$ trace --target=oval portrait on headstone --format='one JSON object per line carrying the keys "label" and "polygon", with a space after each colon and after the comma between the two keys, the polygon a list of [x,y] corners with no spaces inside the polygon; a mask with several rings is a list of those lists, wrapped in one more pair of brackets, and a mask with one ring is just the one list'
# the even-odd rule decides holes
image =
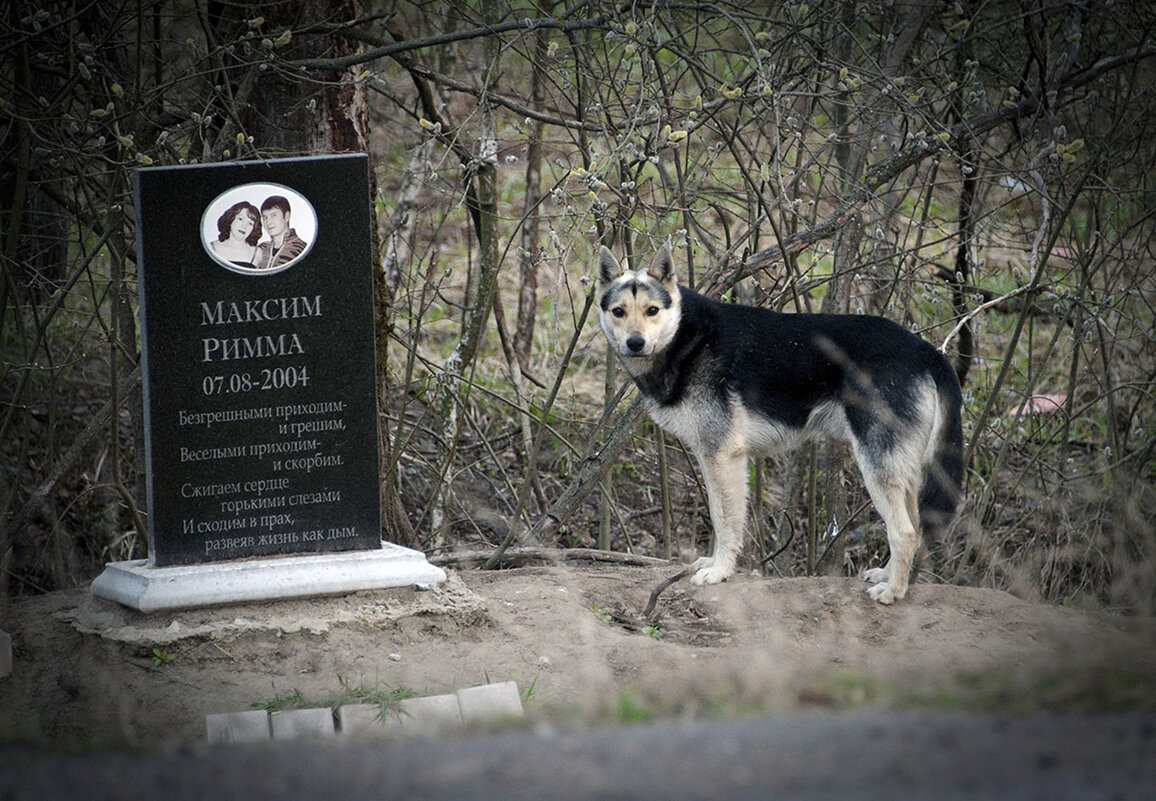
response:
{"label": "oval portrait on headstone", "polygon": [[250,183],[236,186],[222,193],[207,206],[201,220],[202,241],[207,254],[222,267],[242,274],[269,275],[286,270],[298,263],[306,256],[316,239],[318,224],[316,212],[304,196],[282,185],[270,183]]}

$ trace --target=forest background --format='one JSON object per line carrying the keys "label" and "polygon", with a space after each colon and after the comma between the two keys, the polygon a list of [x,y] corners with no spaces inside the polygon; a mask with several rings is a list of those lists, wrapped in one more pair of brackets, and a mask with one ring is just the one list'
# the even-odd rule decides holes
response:
{"label": "forest background", "polygon": [[[206,2],[202,0],[13,1],[0,16],[0,583],[5,598],[84,584],[107,562],[146,556],[132,171],[138,167],[339,152],[370,152],[377,228],[375,272],[385,537],[451,564],[515,565],[541,545],[686,558],[709,549],[710,525],[701,479],[684,449],[645,420],[606,350],[592,311],[591,257],[600,243],[642,263],[669,238],[685,283],[713,296],[792,312],[837,311],[888,315],[946,350],[963,383],[968,495],[951,535],[930,547],[923,578],[1007,589],[1022,597],[1148,614],[1156,611],[1156,349],[1153,175],[1156,150],[1156,9],[1143,0],[769,3],[691,2]],[[836,446],[810,446],[792,457],[752,467],[754,516],[743,568],[775,575],[852,574],[881,558],[886,540],[847,454]]]}

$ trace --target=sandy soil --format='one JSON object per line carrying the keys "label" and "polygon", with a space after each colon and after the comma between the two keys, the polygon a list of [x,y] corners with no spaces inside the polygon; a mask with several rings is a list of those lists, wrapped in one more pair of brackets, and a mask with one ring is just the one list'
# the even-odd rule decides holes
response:
{"label": "sandy soil", "polygon": [[[0,683],[0,739],[59,745],[138,745],[203,739],[205,714],[244,710],[298,692],[306,699],[323,704],[343,694],[342,686],[439,693],[492,681],[516,680],[524,695],[530,725],[565,726],[654,715],[700,717],[757,712],[782,715],[817,706],[840,709],[868,705],[1000,709],[1156,709],[1156,620],[1039,605],[991,590],[917,583],[904,601],[885,608],[868,600],[861,582],[839,578],[771,579],[741,576],[716,587],[696,588],[683,579],[662,591],[651,621],[640,617],[653,591],[679,567],[551,566],[489,572],[451,571],[448,583],[430,592],[363,592],[347,596],[143,615],[93,597],[83,589],[14,602],[0,615],[0,628],[13,635],[15,673]],[[170,660],[158,665],[153,651],[163,652]]]}

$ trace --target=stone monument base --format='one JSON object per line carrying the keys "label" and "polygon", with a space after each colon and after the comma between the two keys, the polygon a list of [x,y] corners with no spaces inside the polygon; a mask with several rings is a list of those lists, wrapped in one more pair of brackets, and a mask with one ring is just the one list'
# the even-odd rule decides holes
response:
{"label": "stone monument base", "polygon": [[382,549],[271,557],[192,565],[161,567],[152,566],[147,559],[109,563],[91,585],[92,594],[147,613],[157,611],[269,600],[340,594],[364,590],[383,589],[437,584],[445,580],[444,570],[428,563],[421,552],[383,541]]}

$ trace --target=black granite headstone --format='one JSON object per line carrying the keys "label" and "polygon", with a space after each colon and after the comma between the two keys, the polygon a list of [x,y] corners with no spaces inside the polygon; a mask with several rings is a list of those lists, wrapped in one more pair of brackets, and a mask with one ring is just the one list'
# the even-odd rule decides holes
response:
{"label": "black granite headstone", "polygon": [[353,155],[139,169],[135,175],[144,379],[150,561],[157,566],[190,564],[243,557],[381,548],[373,312],[371,214],[366,156]]}

